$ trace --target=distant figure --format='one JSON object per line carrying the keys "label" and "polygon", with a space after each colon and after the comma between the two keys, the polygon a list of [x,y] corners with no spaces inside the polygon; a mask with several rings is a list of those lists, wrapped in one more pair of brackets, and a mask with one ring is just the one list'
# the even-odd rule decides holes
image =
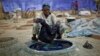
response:
{"label": "distant figure", "polygon": [[20,18],[21,20],[21,8],[16,8],[12,14],[13,14],[13,18],[12,18],[14,22],[14,23],[18,23],[19,21]]}
{"label": "distant figure", "polygon": [[72,10],[74,10],[74,14],[77,14],[79,5],[78,1],[77,0],[73,2],[72,3]]}
{"label": "distant figure", "polygon": [[15,25],[16,29],[19,29],[20,27],[20,23],[19,25],[20,21],[21,17],[22,19],[21,14],[21,8],[16,8],[12,13],[11,11],[12,15],[12,19],[11,19]]}

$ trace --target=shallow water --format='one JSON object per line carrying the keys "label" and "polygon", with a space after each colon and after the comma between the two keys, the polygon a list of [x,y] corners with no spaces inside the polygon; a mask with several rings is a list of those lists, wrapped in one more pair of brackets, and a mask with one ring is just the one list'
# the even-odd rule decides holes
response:
{"label": "shallow water", "polygon": [[54,40],[51,44],[43,43],[40,42],[34,43],[29,47],[34,50],[35,48],[35,50],[44,51],[50,51],[59,50],[71,47],[72,45],[72,43],[64,40]]}

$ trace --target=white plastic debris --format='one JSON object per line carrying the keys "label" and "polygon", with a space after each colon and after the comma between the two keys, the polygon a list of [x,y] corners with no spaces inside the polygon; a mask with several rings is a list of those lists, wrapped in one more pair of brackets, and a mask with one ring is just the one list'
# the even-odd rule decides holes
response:
{"label": "white plastic debris", "polygon": [[83,10],[85,11],[81,11],[80,10],[79,15],[84,16],[90,16],[91,14],[91,12],[87,10]]}

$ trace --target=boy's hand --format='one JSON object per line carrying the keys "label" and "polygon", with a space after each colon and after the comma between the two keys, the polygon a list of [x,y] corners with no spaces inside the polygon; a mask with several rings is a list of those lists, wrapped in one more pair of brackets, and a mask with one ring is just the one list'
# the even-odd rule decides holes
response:
{"label": "boy's hand", "polygon": [[37,41],[39,39],[36,38],[36,34],[33,34],[32,39],[33,40]]}
{"label": "boy's hand", "polygon": [[38,23],[44,23],[46,21],[40,18],[37,18],[36,21]]}
{"label": "boy's hand", "polygon": [[40,18],[36,18],[38,19],[33,19],[33,22],[38,23],[44,23],[46,21]]}

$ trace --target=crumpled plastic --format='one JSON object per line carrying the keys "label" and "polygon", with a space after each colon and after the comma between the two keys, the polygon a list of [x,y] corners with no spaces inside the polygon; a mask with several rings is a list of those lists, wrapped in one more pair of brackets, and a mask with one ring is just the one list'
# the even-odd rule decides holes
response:
{"label": "crumpled plastic", "polygon": [[83,19],[79,19],[79,20],[74,21],[70,23],[71,28],[72,26],[72,31],[65,35],[72,37],[83,36],[85,36],[93,34],[100,35],[100,22],[99,24],[100,20],[100,19],[94,19],[88,22],[87,21]]}
{"label": "crumpled plastic", "polygon": [[79,19],[69,23],[70,27],[71,25],[72,30],[76,29],[77,27],[85,23],[87,23],[86,19],[82,18],[80,19]]}
{"label": "crumpled plastic", "polygon": [[77,30],[75,30],[67,34],[67,36],[75,37],[80,36],[84,36],[91,35],[93,33],[89,30],[87,29],[83,29],[79,31]]}

